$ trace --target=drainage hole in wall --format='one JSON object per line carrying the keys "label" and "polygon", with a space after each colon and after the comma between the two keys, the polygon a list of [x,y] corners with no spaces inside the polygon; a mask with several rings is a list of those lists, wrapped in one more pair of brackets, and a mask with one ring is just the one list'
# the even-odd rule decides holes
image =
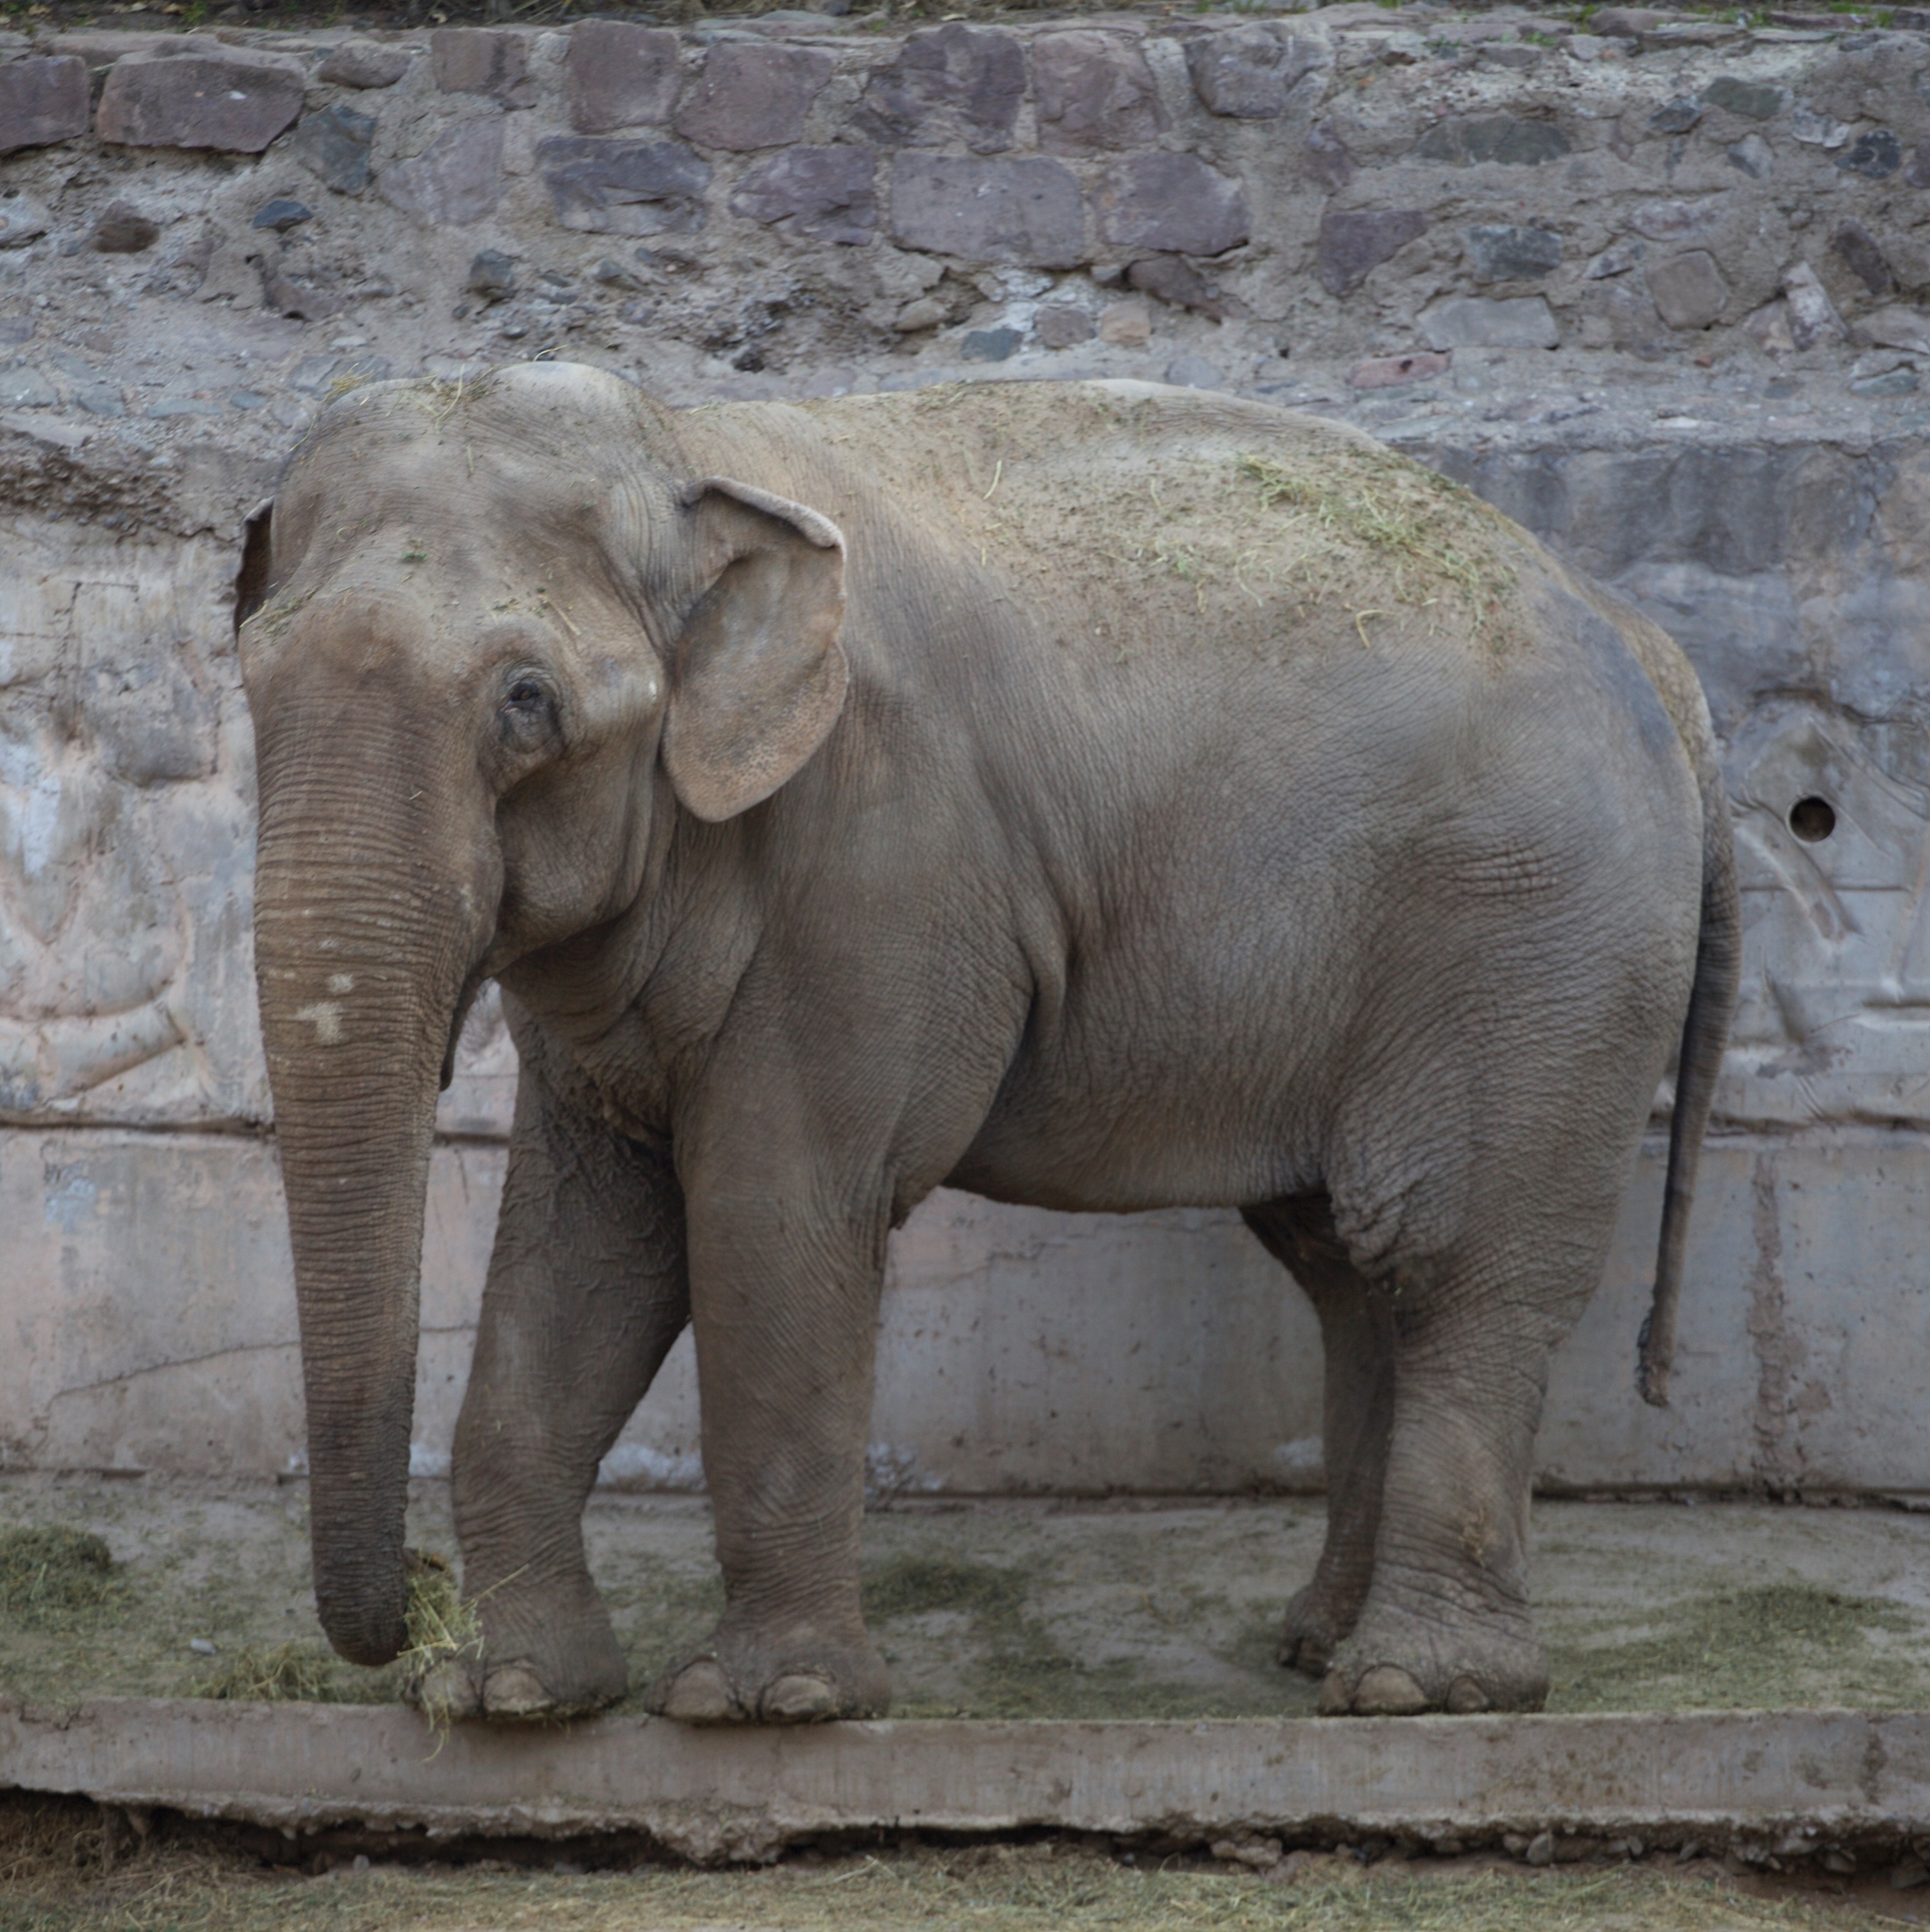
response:
{"label": "drainage hole in wall", "polygon": [[1837,819],[1835,810],[1826,799],[1812,795],[1800,800],[1789,810],[1788,823],[1796,837],[1806,843],[1816,843],[1827,839],[1834,831]]}

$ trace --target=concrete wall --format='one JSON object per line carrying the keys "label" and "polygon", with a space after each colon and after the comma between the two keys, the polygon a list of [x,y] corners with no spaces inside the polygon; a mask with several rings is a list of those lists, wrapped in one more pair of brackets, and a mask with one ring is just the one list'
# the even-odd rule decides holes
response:
{"label": "concrete wall", "polygon": [[[454,374],[542,347],[644,376],[672,399],[883,386],[988,374],[1166,374],[1301,403],[1362,424],[1461,477],[1655,614],[1691,650],[1709,689],[1734,790],[1748,914],[1745,985],[1694,1236],[1674,1408],[1642,1408],[1629,1374],[1659,1201],[1656,1152],[1645,1153],[1604,1288],[1558,1365],[1541,1462],[1550,1485],[1930,1490],[1930,1438],[1910,1426],[1930,1342],[1922,1161],[1930,1122],[1930,976],[1920,933],[1930,863],[1930,415],[1917,406],[1918,141],[1930,141],[1930,38],[1657,26],[1541,44],[1509,15],[1337,8],[1274,26],[1221,17],[902,40],[794,16],[611,44],[555,33],[282,39],[244,33],[212,51],[151,34],[1,40],[1,166],[0,558],[0,1466],[280,1472],[302,1454],[293,1309],[249,962],[252,754],[231,640],[239,524],[329,386],[374,370]],[[1318,1483],[1319,1340],[1304,1301],[1227,1215],[1075,1220],[939,1196],[893,1242],[872,1473],[881,1488],[1217,1490]],[[427,1246],[418,1466],[443,1467],[500,1182],[514,1057],[488,1004],[472,1021],[443,1111]],[[699,1476],[687,1346],[611,1458],[610,1480],[684,1487]],[[1062,232],[965,231],[917,186],[935,158],[998,188],[1050,170]],[[205,124],[208,61],[260,118]],[[1790,807],[1826,797],[1832,836],[1799,839]],[[581,175],[611,154],[554,143],[616,141],[634,182]],[[719,117],[713,94],[759,76],[752,110]],[[615,56],[636,97],[597,105]]]}

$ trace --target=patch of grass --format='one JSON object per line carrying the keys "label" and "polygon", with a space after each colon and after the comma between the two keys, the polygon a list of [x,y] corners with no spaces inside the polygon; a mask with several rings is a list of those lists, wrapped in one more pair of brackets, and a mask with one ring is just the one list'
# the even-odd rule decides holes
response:
{"label": "patch of grass", "polygon": [[[1550,1708],[1564,1712],[1776,1708],[1807,1702],[1896,1707],[1920,1700],[1925,1686],[1919,1656],[1873,1645],[1872,1632],[1901,1636],[1921,1634],[1918,1619],[1894,1601],[1841,1594],[1805,1582],[1785,1582],[1708,1592],[1677,1602],[1651,1634],[1617,1643],[1571,1645],[1555,1652]],[[1820,1686],[1823,1694],[1805,1698],[1805,1686]]]}
{"label": "patch of grass", "polygon": [[[464,1600],[449,1561],[440,1555],[413,1550],[407,1552],[407,1646],[396,1660],[404,1683],[417,1694],[437,1667],[467,1658],[481,1660],[484,1634],[476,1605]],[[430,1701],[422,1706],[432,1722],[446,1724],[449,1713]]]}
{"label": "patch of grass", "polygon": [[24,1628],[41,1628],[69,1623],[79,1614],[100,1610],[116,1594],[118,1583],[112,1554],[104,1539],[92,1532],[63,1526],[19,1527],[0,1531],[0,1615]]}
{"label": "patch of grass", "polygon": [[210,1699],[244,1701],[332,1702],[335,1696],[335,1660],[329,1653],[311,1644],[287,1642],[269,1648],[244,1647],[197,1683],[193,1694]]}

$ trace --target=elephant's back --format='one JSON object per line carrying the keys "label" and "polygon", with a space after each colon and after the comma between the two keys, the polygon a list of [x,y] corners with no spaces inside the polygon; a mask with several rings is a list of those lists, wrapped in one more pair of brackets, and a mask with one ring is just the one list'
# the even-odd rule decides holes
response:
{"label": "elephant's back", "polygon": [[1109,663],[1220,652],[1241,664],[1365,647],[1459,658],[1490,670],[1535,646],[1534,589],[1551,562],[1532,537],[1469,491],[1345,425],[1230,397],[1136,382],[1006,382],[782,405],[728,406],[703,412],[702,435],[732,440],[731,454],[787,475],[768,486],[806,491],[845,529],[859,584],[870,557],[894,572],[911,568],[1000,579],[1038,641]]}

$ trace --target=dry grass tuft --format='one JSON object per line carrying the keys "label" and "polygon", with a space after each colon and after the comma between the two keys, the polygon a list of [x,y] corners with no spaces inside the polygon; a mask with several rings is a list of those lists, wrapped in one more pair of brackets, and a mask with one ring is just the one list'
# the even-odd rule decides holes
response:
{"label": "dry grass tuft", "polygon": [[1498,512],[1461,486],[1389,450],[1349,451],[1346,460],[1296,470],[1269,458],[1247,454],[1236,461],[1238,473],[1253,484],[1263,510],[1283,506],[1311,524],[1331,549],[1343,544],[1363,545],[1385,569],[1385,583],[1395,601],[1421,607],[1436,601],[1444,590],[1457,598],[1477,634],[1494,625],[1517,574],[1497,553],[1509,527]]}
{"label": "dry grass tuft", "polygon": [[197,1684],[192,1694],[209,1699],[260,1702],[330,1702],[334,1696],[335,1664],[332,1657],[314,1645],[286,1642],[271,1648],[244,1647]]}
{"label": "dry grass tuft", "polygon": [[63,1526],[14,1528],[0,1531],[0,1614],[26,1628],[44,1628],[104,1605],[116,1592],[118,1581],[108,1544],[98,1534]]}
{"label": "dry grass tuft", "polygon": [[408,1645],[397,1660],[410,1696],[438,1728],[446,1726],[451,1714],[446,1705],[425,1694],[434,1673],[441,1666],[467,1659],[479,1661],[483,1652],[483,1630],[476,1605],[464,1600],[449,1559],[437,1554],[412,1550],[407,1552],[408,1584],[406,1624]]}

